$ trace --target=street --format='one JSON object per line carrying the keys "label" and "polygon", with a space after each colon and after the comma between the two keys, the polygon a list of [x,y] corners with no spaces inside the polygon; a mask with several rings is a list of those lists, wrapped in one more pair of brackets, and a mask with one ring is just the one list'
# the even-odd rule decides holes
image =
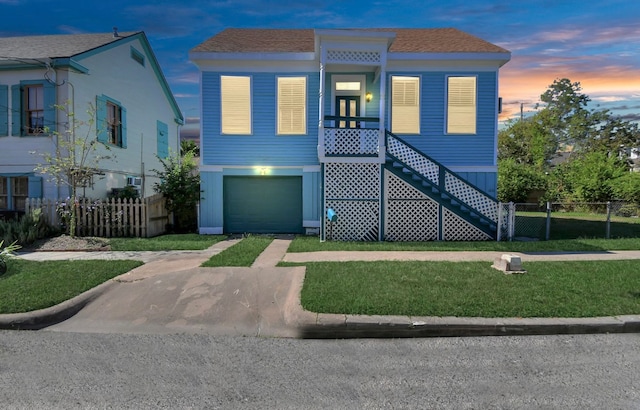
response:
{"label": "street", "polygon": [[154,335],[68,333],[47,331],[0,331],[0,407],[9,409],[58,408],[261,408],[275,409],[352,408],[449,408],[453,409],[512,408],[594,408],[640,409],[640,335],[630,334],[463,338],[323,340],[273,339],[246,337],[218,337],[196,334]]}

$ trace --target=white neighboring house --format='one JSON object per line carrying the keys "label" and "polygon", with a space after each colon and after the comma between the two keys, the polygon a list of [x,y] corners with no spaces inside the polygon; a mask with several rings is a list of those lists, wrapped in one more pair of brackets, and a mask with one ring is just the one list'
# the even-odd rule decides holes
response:
{"label": "white neighboring house", "polygon": [[68,127],[68,116],[53,105],[68,105],[78,121],[89,121],[88,107],[95,107],[95,119],[91,129],[81,128],[75,131],[76,135],[84,137],[88,132],[99,141],[99,152],[112,158],[100,161],[98,173],[79,190],[78,195],[93,198],[104,198],[114,189],[134,184],[143,197],[153,194],[153,184],[157,179],[150,170],[162,168],[157,156],[166,158],[170,151],[179,152],[179,128],[185,121],[144,32],[118,33],[114,29],[114,33],[12,37],[0,37],[0,212],[24,210],[25,198],[63,198],[69,196],[69,188],[65,185],[57,185],[46,176],[35,171],[36,164],[43,163],[42,152],[56,152],[57,138],[52,131],[63,133]]}

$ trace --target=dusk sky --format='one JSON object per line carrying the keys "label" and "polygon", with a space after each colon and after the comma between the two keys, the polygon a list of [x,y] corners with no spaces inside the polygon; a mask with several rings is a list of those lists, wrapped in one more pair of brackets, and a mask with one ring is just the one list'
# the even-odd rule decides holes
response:
{"label": "dusk sky", "polygon": [[455,27],[512,51],[512,59],[500,71],[500,94],[503,98],[503,119],[510,115],[519,116],[521,103],[525,112],[532,111],[539,97],[556,78],[568,78],[581,83],[583,90],[593,101],[592,107],[607,108],[629,120],[640,121],[640,3],[636,0],[567,1],[559,0],[540,0],[532,2],[455,0],[451,1],[379,0],[311,0],[301,1],[269,0],[245,0],[168,2],[164,0],[124,1],[120,0],[68,2],[48,0],[0,0],[0,36],[12,36],[110,32],[115,25],[119,31],[144,31],[149,39],[167,79],[185,116],[194,124],[199,116],[199,82],[197,69],[188,59],[189,50],[227,27],[260,28],[356,28],[381,27],[426,28]]}

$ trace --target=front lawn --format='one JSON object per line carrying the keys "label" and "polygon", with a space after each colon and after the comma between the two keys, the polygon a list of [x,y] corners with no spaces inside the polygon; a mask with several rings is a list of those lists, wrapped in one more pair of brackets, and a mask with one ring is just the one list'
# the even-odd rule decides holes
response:
{"label": "front lawn", "polygon": [[490,267],[490,262],[339,262],[308,263],[301,298],[302,305],[306,310],[323,313],[382,315],[485,317],[589,317],[640,314],[640,271],[637,267],[639,261],[624,260],[620,261],[568,262],[525,262],[524,267],[529,273],[522,275],[507,275]]}
{"label": "front lawn", "polygon": [[125,260],[108,260],[45,261],[41,262],[31,261],[12,258],[8,263],[8,271],[0,277],[0,314],[26,312],[50,307],[72,298],[100,284],[142,265],[141,261]]}
{"label": "front lawn", "polygon": [[252,235],[244,238],[236,244],[213,256],[207,261],[200,266],[205,267],[218,267],[229,266],[250,267],[258,256],[264,251],[274,238],[269,236],[256,236]]}
{"label": "front lawn", "polygon": [[342,251],[491,251],[514,252],[536,252],[565,251],[569,252],[582,251],[629,250],[640,250],[640,238],[602,239],[580,239],[522,242],[498,242],[494,241],[460,242],[435,241],[425,242],[362,242],[320,241],[318,237],[306,236],[297,236],[288,248],[288,252]]}

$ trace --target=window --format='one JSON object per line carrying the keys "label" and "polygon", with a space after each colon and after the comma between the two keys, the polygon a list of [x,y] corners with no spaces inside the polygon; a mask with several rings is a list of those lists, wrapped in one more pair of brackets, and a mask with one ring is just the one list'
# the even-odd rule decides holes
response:
{"label": "window", "polygon": [[97,96],[96,119],[97,135],[98,141],[119,147],[126,148],[126,111],[120,102],[106,96]]}
{"label": "window", "polygon": [[[11,85],[10,131],[12,136],[23,136],[48,135],[56,130],[56,88],[54,84],[47,81],[29,81],[22,81],[18,84]],[[0,89],[0,95],[4,93]],[[7,132],[9,127],[7,124]]]}
{"label": "window", "polygon": [[121,128],[122,124],[121,117],[121,112],[120,107],[115,104],[111,102],[107,102],[107,114],[106,127],[108,138],[108,142],[114,145],[118,146],[122,146],[122,135]]}
{"label": "window", "polygon": [[246,135],[251,134],[251,112],[250,77],[244,76],[221,76],[221,130],[223,134],[227,134]]}
{"label": "window", "polygon": [[287,134],[298,135],[307,133],[306,120],[306,77],[278,77],[278,111],[277,134]]}
{"label": "window", "polygon": [[39,134],[44,132],[44,90],[42,85],[29,85],[24,88],[24,95],[23,99],[24,103],[25,121],[25,129],[27,134],[32,135]]}
{"label": "window", "polygon": [[[29,177],[25,176],[14,177],[0,176],[0,209],[24,210],[29,191]],[[34,193],[34,195],[39,195],[39,193]]]}
{"label": "window", "polygon": [[7,193],[8,179],[7,177],[0,176],[0,209],[8,209],[8,197]]}
{"label": "window", "polygon": [[476,99],[476,77],[448,77],[447,100],[447,133],[454,134],[476,134],[476,110],[477,106]]}
{"label": "window", "polygon": [[392,94],[391,103],[391,131],[395,133],[416,134],[420,134],[420,95],[419,91],[420,85],[420,77],[414,77],[392,76],[391,81]]}

